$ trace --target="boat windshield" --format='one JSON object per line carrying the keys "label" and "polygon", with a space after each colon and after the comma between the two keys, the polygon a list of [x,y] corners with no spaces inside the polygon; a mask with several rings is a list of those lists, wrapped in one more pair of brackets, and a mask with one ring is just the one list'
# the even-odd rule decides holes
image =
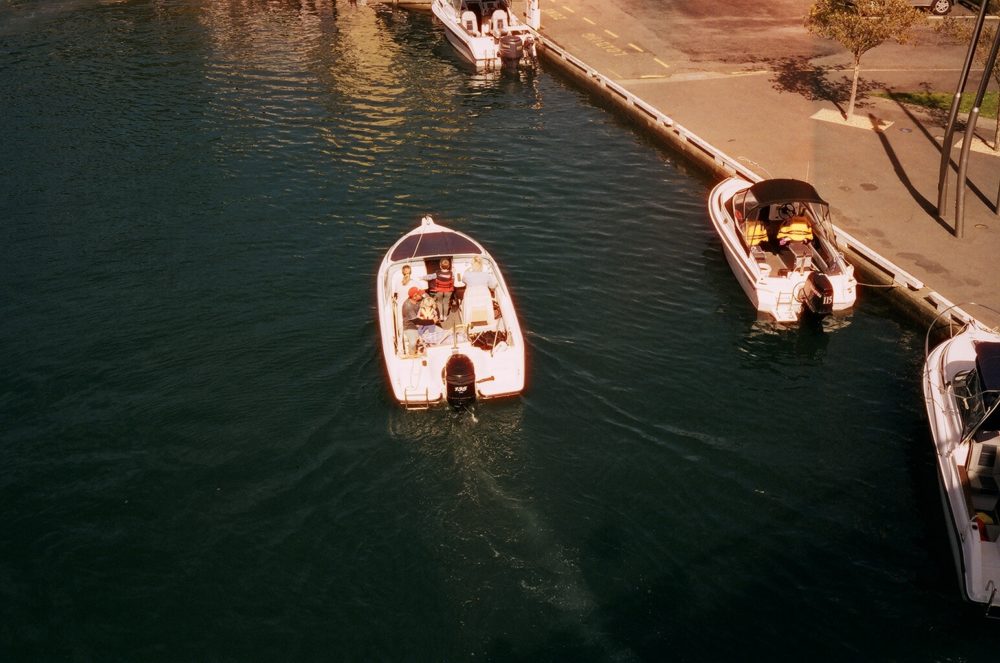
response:
{"label": "boat windshield", "polygon": [[976,372],[979,378],[977,384],[980,390],[982,405],[986,419],[980,427],[985,430],[1000,431],[1000,407],[997,407],[997,402],[1000,397],[1000,342],[979,342],[975,344],[976,358]]}
{"label": "boat windshield", "polygon": [[952,381],[953,390],[958,404],[963,425],[963,439],[968,438],[978,431],[1000,431],[1000,408],[997,403],[1000,398],[1000,343],[994,342],[975,343],[976,355],[976,368],[958,373]]}

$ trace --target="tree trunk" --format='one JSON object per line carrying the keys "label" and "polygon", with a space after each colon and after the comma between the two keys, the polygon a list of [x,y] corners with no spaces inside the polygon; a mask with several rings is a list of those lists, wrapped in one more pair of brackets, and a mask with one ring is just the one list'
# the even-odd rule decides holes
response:
{"label": "tree trunk", "polygon": [[860,71],[860,54],[855,54],[854,59],[854,70],[849,103],[846,118],[848,121],[852,118],[854,110],[858,86]]}
{"label": "tree trunk", "polygon": [[996,121],[994,134],[993,147],[994,151],[1000,152],[1000,104],[998,104],[998,110],[996,114]]}

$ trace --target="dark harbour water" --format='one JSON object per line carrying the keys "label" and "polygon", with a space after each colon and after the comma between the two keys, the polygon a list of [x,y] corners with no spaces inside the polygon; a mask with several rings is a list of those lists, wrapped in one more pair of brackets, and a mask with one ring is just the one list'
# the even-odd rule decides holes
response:
{"label": "dark harbour water", "polygon": [[[837,329],[776,328],[758,323],[725,262],[703,209],[710,184],[546,70],[487,79],[462,67],[428,17],[370,3],[187,0],[8,2],[0,4],[0,351],[0,661],[550,660],[599,661],[761,659],[995,661],[1000,632],[962,606],[947,544],[918,383],[924,334],[870,291]],[[427,213],[478,238],[501,260],[529,338],[529,385],[523,398],[479,405],[473,413],[400,411],[390,400],[376,338],[373,276],[384,250]]]}

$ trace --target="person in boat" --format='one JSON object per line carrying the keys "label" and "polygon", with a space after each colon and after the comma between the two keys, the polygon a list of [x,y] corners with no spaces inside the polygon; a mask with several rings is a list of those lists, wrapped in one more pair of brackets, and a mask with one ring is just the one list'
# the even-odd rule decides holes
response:
{"label": "person in boat", "polygon": [[496,278],[490,273],[484,271],[481,256],[473,256],[470,268],[463,274],[459,276],[459,281],[462,281],[467,287],[484,286],[488,287],[490,290],[494,290],[498,285]]}
{"label": "person in boat", "polygon": [[[425,321],[423,325],[434,324],[440,321],[437,308],[436,301],[429,296],[423,293],[420,303],[418,315],[418,320]],[[418,321],[418,326],[421,324]]]}
{"label": "person in boat", "polygon": [[783,221],[777,235],[779,245],[783,246],[791,242],[810,242],[813,238],[812,227],[807,217],[800,215],[795,215]]}
{"label": "person in boat", "polygon": [[416,285],[414,281],[411,277],[412,269],[410,265],[403,265],[401,272],[401,278],[396,283],[392,290],[393,295],[398,302],[405,302],[409,296],[409,290]]}
{"label": "person in boat", "polygon": [[455,281],[453,272],[451,270],[451,263],[449,258],[442,258],[435,273],[426,275],[423,280],[434,280],[434,298],[437,303],[439,314],[439,319],[443,320],[447,318],[450,308],[451,298],[455,288]]}
{"label": "person in boat", "polygon": [[451,333],[438,325],[436,302],[432,298],[425,296],[426,292],[414,286],[408,292],[408,298],[404,303],[402,309],[404,344],[404,353],[411,356],[416,355],[418,351],[418,341],[423,342],[424,346],[438,344],[450,339]]}
{"label": "person in boat", "polygon": [[426,291],[411,285],[407,293],[407,297],[402,306],[401,316],[403,321],[404,353],[410,355],[416,354],[420,323],[426,324],[428,322],[420,318],[420,304]]}

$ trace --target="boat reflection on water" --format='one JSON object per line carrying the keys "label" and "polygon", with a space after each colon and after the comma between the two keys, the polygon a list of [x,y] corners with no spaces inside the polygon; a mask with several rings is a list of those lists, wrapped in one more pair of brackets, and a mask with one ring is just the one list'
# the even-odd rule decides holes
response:
{"label": "boat reflection on water", "polygon": [[813,365],[823,363],[831,337],[829,331],[846,327],[851,323],[846,316],[832,316],[822,319],[813,318],[806,316],[798,324],[790,325],[776,322],[772,320],[755,320],[747,333],[739,342],[740,353],[752,364],[759,362],[763,367],[777,362],[789,365]]}

